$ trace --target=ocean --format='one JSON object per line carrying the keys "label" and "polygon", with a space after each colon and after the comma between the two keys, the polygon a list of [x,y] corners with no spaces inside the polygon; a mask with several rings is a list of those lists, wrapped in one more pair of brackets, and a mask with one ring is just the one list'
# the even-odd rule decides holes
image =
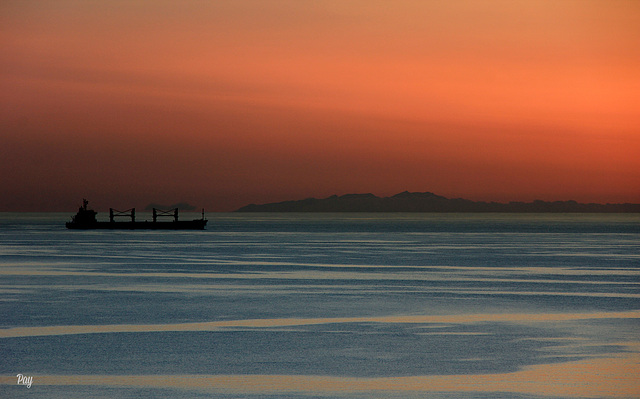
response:
{"label": "ocean", "polygon": [[0,214],[0,398],[439,398],[640,398],[640,214],[210,214],[206,231],[70,231],[63,226],[71,214]]}

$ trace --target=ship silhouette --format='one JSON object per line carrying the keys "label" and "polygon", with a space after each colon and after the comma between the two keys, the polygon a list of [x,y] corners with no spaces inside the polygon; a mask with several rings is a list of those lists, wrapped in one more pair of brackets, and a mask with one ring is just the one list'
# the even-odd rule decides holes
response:
{"label": "ship silhouette", "polygon": [[[108,222],[96,220],[97,212],[88,208],[88,201],[83,198],[83,204],[78,211],[66,225],[67,229],[79,229],[83,230],[96,229],[125,229],[134,230],[138,229],[155,230],[203,230],[209,220],[205,219],[204,210],[202,210],[202,218],[193,220],[183,221],[179,220],[178,208],[167,210],[162,210],[153,208],[153,217],[152,221],[135,221],[135,207],[124,211],[120,211],[110,208],[110,217]],[[130,218],[130,220],[121,221],[115,219],[121,217]],[[157,220],[164,217],[169,217],[174,220]]]}

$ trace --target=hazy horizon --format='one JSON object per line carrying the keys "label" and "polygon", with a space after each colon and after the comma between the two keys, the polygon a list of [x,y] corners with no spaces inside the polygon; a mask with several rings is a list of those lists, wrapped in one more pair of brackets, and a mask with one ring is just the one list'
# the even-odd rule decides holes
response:
{"label": "hazy horizon", "polygon": [[[541,201],[549,203],[554,202],[574,202],[585,205],[599,205],[636,204],[631,202],[621,203],[609,202],[591,203],[576,201],[572,199],[557,199],[543,200],[536,198],[530,201],[477,201],[470,198],[458,197],[445,197],[437,193],[425,192],[412,192],[405,191],[386,196],[381,196],[371,193],[353,193],[335,194],[325,197],[313,197],[289,198],[279,201],[260,203],[250,203],[244,204],[236,208],[228,210],[208,210],[197,205],[185,202],[181,202],[166,206],[153,202],[146,204],[131,204],[124,206],[128,209],[135,208],[137,212],[145,214],[151,213],[152,207],[159,209],[170,209],[179,208],[181,214],[188,213],[199,213],[203,210],[213,213],[218,213],[233,212],[241,208],[251,205],[261,205],[274,204],[284,202],[293,202],[302,201],[308,199],[315,199],[322,200],[334,197],[351,196],[349,195],[361,196],[372,195],[378,198],[390,198],[403,193],[418,194],[429,193],[449,199],[458,199],[469,200],[475,202],[482,202],[503,204],[507,204],[511,202],[528,203],[532,203],[536,201]],[[32,210],[22,211],[20,210],[0,211],[6,213],[26,213],[30,212],[39,213],[63,213],[75,211],[82,203],[82,201],[76,201],[76,204],[68,209],[58,210]],[[109,208],[116,208],[108,204],[100,203],[97,207],[91,200],[88,207],[102,213],[108,212]]]}

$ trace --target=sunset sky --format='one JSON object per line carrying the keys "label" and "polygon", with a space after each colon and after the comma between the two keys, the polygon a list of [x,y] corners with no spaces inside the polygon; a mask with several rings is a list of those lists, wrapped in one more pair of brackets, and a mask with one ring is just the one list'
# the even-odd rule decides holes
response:
{"label": "sunset sky", "polygon": [[403,191],[430,191],[444,196],[493,201],[574,200],[582,202],[640,202],[640,1],[581,1],[266,0],[172,1],[160,0],[84,1],[74,0],[4,0],[0,6],[0,211],[74,211],[85,196],[97,209],[143,207],[152,202],[169,204],[184,201],[211,211],[230,211],[247,204],[355,193],[372,193],[383,197]]}

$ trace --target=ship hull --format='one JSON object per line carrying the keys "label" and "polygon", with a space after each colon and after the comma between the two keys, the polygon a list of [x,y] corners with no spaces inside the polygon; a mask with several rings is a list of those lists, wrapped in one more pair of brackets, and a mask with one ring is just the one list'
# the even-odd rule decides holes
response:
{"label": "ship hull", "polygon": [[194,220],[190,221],[153,222],[143,221],[145,222],[121,222],[117,221],[111,222],[103,222],[83,223],[67,222],[65,226],[69,229],[86,230],[97,229],[120,230],[204,230],[207,222],[207,220]]}

